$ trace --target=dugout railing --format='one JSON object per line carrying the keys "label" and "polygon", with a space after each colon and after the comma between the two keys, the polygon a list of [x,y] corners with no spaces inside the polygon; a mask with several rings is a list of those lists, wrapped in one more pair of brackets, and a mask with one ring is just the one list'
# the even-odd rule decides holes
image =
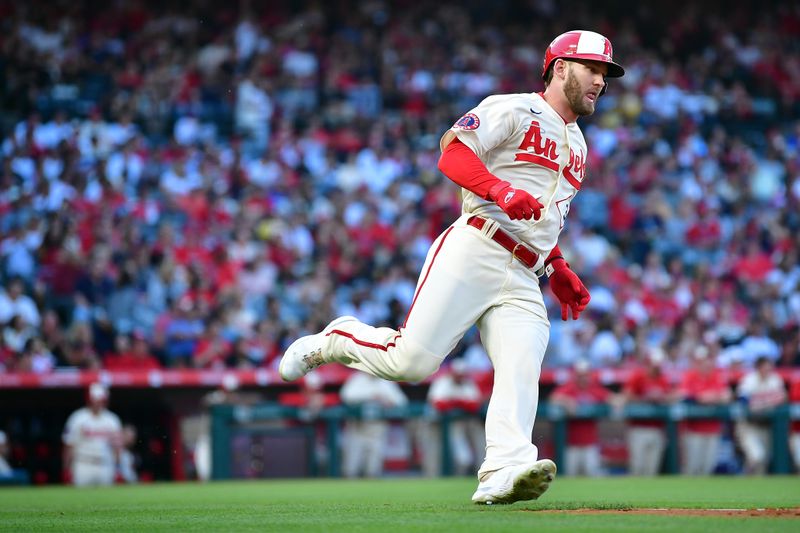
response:
{"label": "dugout railing", "polygon": [[[242,431],[252,434],[275,435],[281,432],[304,432],[311,438],[308,426],[321,424],[324,428],[327,453],[324,470],[318,468],[313,454],[308,454],[309,474],[336,477],[341,475],[339,454],[343,423],[348,419],[377,418],[396,421],[404,421],[422,418],[439,424],[442,475],[452,475],[453,467],[450,446],[450,425],[455,420],[468,417],[483,416],[485,412],[474,414],[456,410],[440,413],[424,403],[413,402],[405,407],[391,408],[336,406],[324,409],[312,415],[307,409],[270,403],[252,406],[216,404],[211,409],[212,463],[212,479],[230,479],[233,475],[234,450],[232,444],[235,435]],[[771,473],[784,474],[791,472],[791,463],[788,445],[791,420],[800,420],[800,404],[785,404],[768,411],[752,413],[742,404],[736,403],[720,406],[707,406],[683,403],[669,405],[631,404],[616,410],[607,405],[580,406],[571,414],[556,404],[542,403],[539,409],[540,417],[552,423],[552,435],[556,463],[562,463],[566,449],[568,433],[568,422],[570,418],[631,420],[640,419],[659,419],[664,421],[667,439],[664,472],[679,473],[679,426],[683,420],[712,418],[729,421],[744,419],[759,420],[770,425],[772,433],[772,458]],[[271,421],[292,421],[296,424],[291,428],[262,427],[258,424]]]}

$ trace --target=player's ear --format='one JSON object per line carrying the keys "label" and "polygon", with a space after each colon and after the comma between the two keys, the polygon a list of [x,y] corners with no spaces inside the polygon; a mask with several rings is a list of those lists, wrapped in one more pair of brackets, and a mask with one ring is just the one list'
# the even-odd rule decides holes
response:
{"label": "player's ear", "polygon": [[568,70],[568,66],[567,61],[561,58],[557,58],[553,64],[553,71],[554,77],[558,77],[562,80],[565,80],[567,75]]}

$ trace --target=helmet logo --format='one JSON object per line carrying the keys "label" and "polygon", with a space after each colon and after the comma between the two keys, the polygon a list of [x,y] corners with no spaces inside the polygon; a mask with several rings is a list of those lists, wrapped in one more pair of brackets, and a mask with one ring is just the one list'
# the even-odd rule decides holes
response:
{"label": "helmet logo", "polygon": [[609,41],[603,36],[594,32],[584,31],[580,35],[576,48],[576,53],[581,54],[594,54],[602,56],[611,61],[611,47]]}

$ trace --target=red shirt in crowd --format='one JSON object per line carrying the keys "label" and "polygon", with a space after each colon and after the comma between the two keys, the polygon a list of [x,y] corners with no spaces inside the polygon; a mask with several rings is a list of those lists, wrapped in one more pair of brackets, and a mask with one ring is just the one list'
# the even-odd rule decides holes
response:
{"label": "red shirt in crowd", "polygon": [[156,370],[161,368],[161,364],[158,359],[148,353],[136,353],[131,351],[116,355],[109,355],[104,358],[103,362],[104,368],[114,371],[125,370]]}
{"label": "red shirt in crowd", "polygon": [[[578,405],[596,405],[605,403],[608,399],[609,391],[597,382],[591,381],[583,386],[573,379],[555,389],[552,394],[552,399],[562,398],[568,402]],[[572,446],[587,446],[599,444],[598,421],[592,418],[588,419],[569,418],[567,422],[567,445]]]}
{"label": "red shirt in crowd", "polygon": [[[708,372],[701,372],[695,369],[689,369],[684,373],[681,385],[681,391],[685,399],[697,402],[701,404],[718,403],[718,398],[729,388],[722,371],[716,368]],[[723,423],[720,419],[686,419],[685,428],[689,431],[708,434],[716,434],[721,432]]]}

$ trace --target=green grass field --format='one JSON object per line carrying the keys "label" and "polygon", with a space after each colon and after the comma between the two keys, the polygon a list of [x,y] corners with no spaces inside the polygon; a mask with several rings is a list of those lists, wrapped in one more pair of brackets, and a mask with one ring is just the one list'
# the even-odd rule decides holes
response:
{"label": "green grass field", "polygon": [[[779,532],[800,531],[800,517],[699,516],[619,514],[588,515],[567,512],[583,508],[628,510],[638,508],[800,508],[800,477],[746,478],[742,477],[637,479],[620,477],[604,479],[558,479],[540,501],[501,506],[474,506],[469,500],[475,484],[472,478],[426,479],[392,479],[372,481],[300,480],[139,485],[97,489],[75,489],[70,487],[22,488],[0,488],[0,531],[257,531],[438,532],[562,531],[566,532],[631,531],[694,531]],[[566,510],[558,513],[544,513],[540,510]]]}

